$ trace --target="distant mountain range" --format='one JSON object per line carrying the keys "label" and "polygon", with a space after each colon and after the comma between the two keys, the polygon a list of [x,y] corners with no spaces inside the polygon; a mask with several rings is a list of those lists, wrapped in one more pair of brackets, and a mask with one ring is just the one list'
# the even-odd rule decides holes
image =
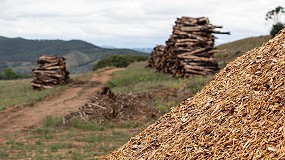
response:
{"label": "distant mountain range", "polygon": [[153,49],[154,48],[132,48],[130,49],[134,50],[146,53],[151,53]]}
{"label": "distant mountain range", "polygon": [[36,62],[36,58],[42,55],[50,55],[63,56],[67,58],[67,62],[68,70],[74,73],[91,70],[92,66],[99,60],[107,56],[114,54],[121,54],[144,55],[149,55],[149,54],[129,49],[121,49],[113,48],[115,49],[106,48],[102,48],[87,42],[80,40],[72,40],[68,41],[58,40],[29,40],[21,38],[9,38],[0,36],[0,71],[4,68],[8,67],[13,68],[16,72],[21,73],[30,73]]}
{"label": "distant mountain range", "polygon": [[[141,52],[147,53],[151,53],[153,49],[154,48],[150,48],[144,47],[146,48],[141,48],[135,47],[137,48],[129,48],[129,49]],[[116,49],[116,47],[107,45],[103,45],[99,47],[111,49]]]}

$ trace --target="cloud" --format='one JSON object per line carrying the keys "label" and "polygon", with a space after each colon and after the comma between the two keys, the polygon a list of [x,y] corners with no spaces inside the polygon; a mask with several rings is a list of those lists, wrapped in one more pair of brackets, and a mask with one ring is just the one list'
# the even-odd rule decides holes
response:
{"label": "cloud", "polygon": [[68,0],[19,0],[15,1],[9,0],[2,0],[0,8],[0,28],[3,36],[43,39],[80,39],[88,41],[97,45],[112,45],[118,47],[152,47],[156,45],[165,43],[172,31],[172,27],[177,17],[186,16],[191,16],[195,17],[206,16],[210,18],[211,23],[224,26],[223,31],[231,31],[232,36],[219,35],[218,45],[219,44],[251,36],[256,36],[268,34],[269,26],[267,26],[264,19],[266,12],[284,3],[282,0],[265,0],[261,1],[255,0],[247,1],[249,0],[206,0],[202,1],[188,0],[181,0],[177,1],[169,0],[75,0],[72,1]]}

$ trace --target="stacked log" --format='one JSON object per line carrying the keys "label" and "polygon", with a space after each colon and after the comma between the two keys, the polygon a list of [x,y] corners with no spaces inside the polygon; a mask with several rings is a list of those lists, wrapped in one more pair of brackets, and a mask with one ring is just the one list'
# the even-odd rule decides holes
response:
{"label": "stacked log", "polygon": [[148,63],[148,67],[153,67],[164,72],[172,74],[176,76],[189,76],[198,74],[199,75],[205,75],[216,72],[219,70],[217,62],[214,59],[213,55],[215,51],[214,48],[214,41],[216,37],[213,36],[213,34],[231,34],[228,32],[221,32],[214,29],[218,28],[222,28],[222,26],[215,26],[210,23],[208,18],[204,17],[197,18],[185,17],[177,18],[176,24],[173,28],[172,34],[167,42],[163,53],[161,53],[161,46],[155,47],[151,55],[151,57]]}
{"label": "stacked log", "polygon": [[162,63],[162,59],[165,58],[164,55],[166,47],[167,46],[162,45],[158,45],[155,47],[154,48],[151,54],[150,58],[148,62],[148,67],[155,67],[161,69],[162,69],[164,64]]}
{"label": "stacked log", "polygon": [[33,81],[31,83],[34,89],[42,89],[53,88],[53,86],[58,85],[66,84],[68,79],[69,79],[69,73],[66,69],[66,64],[65,60],[67,60],[63,57],[49,56],[42,56],[38,58],[36,67],[35,67],[32,72],[33,77]]}

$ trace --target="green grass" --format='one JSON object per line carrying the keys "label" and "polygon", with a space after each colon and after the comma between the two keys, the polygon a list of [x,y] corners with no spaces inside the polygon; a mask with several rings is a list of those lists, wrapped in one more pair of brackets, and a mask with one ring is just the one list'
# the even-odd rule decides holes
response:
{"label": "green grass", "polygon": [[[35,91],[29,83],[33,80],[31,79],[21,79],[17,80],[0,80],[0,100],[1,98],[0,105],[0,110],[2,110],[12,106],[19,105],[26,105],[31,106],[35,104],[36,102],[44,100],[46,97],[51,96],[56,96],[60,94],[67,86],[67,85],[58,86],[54,88],[50,89],[45,89],[40,91],[36,90]],[[71,79],[70,82],[75,83],[81,81],[88,81],[91,77],[93,74],[93,72],[89,72],[87,73],[83,73],[79,74],[71,75]]]}
{"label": "green grass", "polygon": [[23,79],[19,80],[1,80],[0,83],[0,100],[1,98],[0,105],[0,110],[4,109],[8,107],[21,104],[32,105],[36,102],[44,99],[48,96],[54,96],[59,94],[65,87],[63,86],[59,86],[55,88],[51,89],[46,89],[41,91],[33,90],[33,89],[30,84],[31,80],[32,79]]}
{"label": "green grass", "polygon": [[85,130],[98,131],[103,131],[105,130],[105,126],[97,124],[98,123],[92,122],[94,123],[84,122],[77,119],[76,119],[71,122],[71,126],[74,128]]}
{"label": "green grass", "polygon": [[[102,124],[97,124],[94,122],[73,121],[74,123],[69,126],[62,125],[60,121],[61,117],[50,117],[43,120],[41,127],[37,129],[28,136],[19,138],[17,134],[6,138],[6,141],[0,141],[0,159],[97,159],[99,156],[107,154],[125,143],[133,136],[138,133],[152,122],[126,121],[111,122]],[[47,131],[50,136],[47,139]]]}
{"label": "green grass", "polygon": [[128,66],[126,70],[118,71],[112,74],[113,77],[112,80],[107,83],[107,86],[111,88],[114,92],[119,94],[124,93],[128,93],[130,92],[135,93],[149,91],[150,89],[171,88],[178,88],[186,84],[189,79],[185,78],[176,78],[171,75],[162,73],[150,68],[145,68],[146,64],[146,62],[137,62]]}
{"label": "green grass", "polygon": [[135,55],[121,54],[116,54],[114,55],[108,56],[100,60],[94,65],[93,70],[97,70],[101,68],[113,66],[115,67],[122,68],[126,67],[130,64],[134,62],[144,61],[148,60],[149,56],[139,56]]}
{"label": "green grass", "polygon": [[165,113],[169,111],[170,108],[175,106],[179,104],[183,100],[192,96],[199,91],[211,80],[213,75],[203,76],[195,76],[188,78],[177,78],[172,76],[172,75],[159,72],[154,69],[150,68],[145,68],[147,62],[137,62],[130,65],[124,70],[113,73],[113,78],[107,84],[108,87],[112,89],[115,93],[119,94],[126,93],[133,93],[148,92],[154,90],[166,89],[166,92],[171,91],[178,91],[177,95],[168,95],[167,93],[163,94],[154,95],[154,102],[153,106],[158,109],[161,113]]}

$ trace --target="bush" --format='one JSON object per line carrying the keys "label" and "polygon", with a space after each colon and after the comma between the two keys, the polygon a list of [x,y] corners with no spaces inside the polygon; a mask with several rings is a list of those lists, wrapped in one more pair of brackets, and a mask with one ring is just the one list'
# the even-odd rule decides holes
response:
{"label": "bush", "polygon": [[93,70],[95,70],[109,66],[112,66],[121,68],[126,67],[130,64],[134,62],[143,61],[144,61],[148,60],[148,56],[140,56],[132,55],[123,54],[119,55],[112,55],[105,58],[101,60],[96,64],[94,65]]}
{"label": "bush", "polygon": [[32,75],[24,74],[19,74],[15,73],[13,69],[11,68],[4,68],[2,73],[1,71],[0,74],[0,80],[10,80],[15,79],[30,78],[31,76]]}
{"label": "bush", "polygon": [[278,24],[274,24],[272,27],[271,32],[270,30],[270,34],[272,37],[276,37],[274,36],[277,35],[281,29],[282,30],[284,28],[284,24],[280,23],[276,23]]}

